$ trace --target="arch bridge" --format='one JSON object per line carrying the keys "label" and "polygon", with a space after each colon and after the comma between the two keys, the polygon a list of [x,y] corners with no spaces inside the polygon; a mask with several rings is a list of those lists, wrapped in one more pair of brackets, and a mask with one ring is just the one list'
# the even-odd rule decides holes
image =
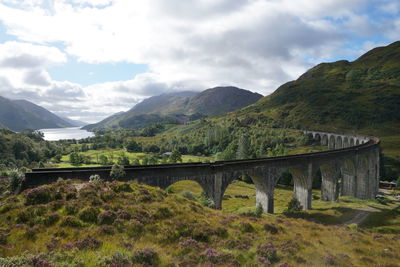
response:
{"label": "arch bridge", "polygon": [[[262,206],[264,211],[274,213],[274,189],[283,173],[288,172],[292,174],[294,185],[294,194],[304,209],[312,209],[312,184],[314,175],[320,170],[322,178],[321,190],[323,201],[334,201],[338,199],[339,195],[350,196],[363,199],[374,198],[378,190],[379,180],[379,146],[380,140],[374,137],[342,133],[333,133],[318,131],[304,131],[304,134],[308,135],[323,146],[328,146],[330,150],[319,152],[268,158],[222,161],[211,163],[193,163],[138,166],[125,166],[126,177],[124,179],[165,189],[176,182],[184,180],[193,180],[200,184],[206,195],[212,202],[215,208],[220,209],[222,204],[222,197],[229,184],[242,175],[249,175],[255,184],[256,190],[256,204]],[[98,174],[103,180],[111,180],[109,174],[112,167],[92,167],[88,168],[52,168],[34,169],[31,173],[27,173],[23,188],[27,188],[53,182],[59,178],[88,180],[91,175]]]}

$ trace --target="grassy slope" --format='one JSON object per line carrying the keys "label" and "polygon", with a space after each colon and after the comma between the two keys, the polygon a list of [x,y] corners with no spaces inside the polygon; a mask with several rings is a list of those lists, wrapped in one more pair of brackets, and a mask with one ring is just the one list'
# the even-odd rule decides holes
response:
{"label": "grassy slope", "polygon": [[[364,200],[348,197],[341,197],[337,202],[328,202],[320,200],[321,194],[320,190],[313,190],[313,194],[312,209],[301,215],[304,218],[325,224],[341,224],[353,218],[356,213],[363,210],[383,210],[397,207],[398,203],[381,204],[375,200]],[[231,213],[239,215],[251,211],[255,211],[255,206],[256,198],[255,194],[256,190],[254,184],[248,184],[240,181],[236,181],[229,185],[224,195],[222,206],[223,211],[227,213]],[[293,187],[283,186],[277,185],[274,196],[275,214],[282,215],[288,204],[293,194]],[[195,181],[181,181],[171,186],[169,191],[179,194],[184,194],[181,192],[192,192],[193,197],[200,198],[202,189]],[[373,219],[379,215],[386,216],[389,211],[382,213],[376,212],[371,215],[371,222],[378,219]],[[395,223],[390,223],[392,232],[400,233],[400,224],[397,228]],[[370,224],[368,225],[373,228],[380,223],[374,225]],[[396,215],[396,220],[400,220],[400,213],[397,219]]]}
{"label": "grassy slope", "polygon": [[[150,262],[151,255],[158,254],[158,260],[152,261],[163,267],[173,263],[183,266],[195,266],[200,264],[224,266],[258,266],[268,261],[275,263],[277,267],[285,263],[289,266],[322,266],[326,265],[349,266],[363,266],[374,264],[381,266],[397,266],[400,256],[396,251],[400,244],[400,239],[393,235],[378,235],[345,227],[327,226],[301,219],[287,218],[253,218],[231,215],[222,211],[215,211],[175,194],[168,194],[158,189],[135,184],[124,185],[120,183],[74,185],[70,182],[60,182],[42,187],[39,191],[48,193],[50,197],[29,198],[33,192],[9,198],[1,203],[0,230],[0,255],[8,258],[0,259],[0,266],[12,262],[19,266],[29,262],[34,266],[50,266],[44,263],[62,263],[77,267],[79,263],[85,266],[109,266],[113,263],[124,263],[127,267],[133,261],[140,263]],[[99,222],[82,222],[80,214],[87,207],[97,208],[100,212],[119,210],[119,214],[128,213],[131,218],[118,220],[109,226],[101,226]],[[65,224],[67,216],[75,221],[76,226]],[[48,223],[50,215],[58,217],[58,220]],[[86,238],[96,238],[81,242],[75,243]],[[143,251],[143,247],[148,247],[152,250]],[[34,205],[32,200],[42,200]]]}
{"label": "grassy slope", "polygon": [[400,42],[396,42],[386,47],[375,48],[362,56],[354,62],[340,61],[332,63],[322,63],[309,70],[298,79],[280,86],[274,93],[262,99],[255,104],[233,113],[226,115],[230,117],[257,117],[263,115],[281,122],[286,125],[306,129],[317,129],[330,131],[351,132],[366,134],[380,137],[382,141],[381,146],[385,155],[397,161],[397,168],[400,173],[400,137],[399,133],[400,125]]}

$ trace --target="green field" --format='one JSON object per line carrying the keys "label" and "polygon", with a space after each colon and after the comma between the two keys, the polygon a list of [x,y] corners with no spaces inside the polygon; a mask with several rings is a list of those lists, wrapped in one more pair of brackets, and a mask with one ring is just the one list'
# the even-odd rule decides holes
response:
{"label": "green field", "polygon": [[[150,153],[134,153],[128,152],[124,149],[102,149],[100,150],[90,150],[83,152],[79,152],[82,156],[90,158],[91,164],[83,164],[78,167],[91,167],[100,166],[100,156],[106,156],[110,163],[116,163],[121,156],[124,155],[130,159],[131,165],[134,160],[138,159],[141,164],[142,164],[144,158],[148,155],[153,155]],[[201,162],[212,161],[213,157],[200,156],[190,155],[182,155],[182,163],[193,162]],[[55,167],[77,167],[70,163],[70,154],[61,156],[61,163],[57,163],[51,164]]]}
{"label": "green field", "polygon": [[[360,211],[371,210],[371,220],[379,220],[379,215],[388,213],[393,215],[389,210],[396,207],[396,203],[381,204],[374,200],[363,200],[350,197],[341,197],[337,202],[328,202],[320,200],[321,194],[320,190],[313,190],[312,210],[305,211],[300,214],[301,218],[322,223],[327,225],[340,224],[350,220]],[[241,215],[251,211],[255,211],[256,202],[255,191],[255,186],[252,184],[248,184],[241,181],[235,181],[230,184],[225,192],[222,203],[222,208],[223,212]],[[286,208],[293,194],[293,188],[286,186],[278,185],[275,190],[274,201],[275,209],[274,211],[277,216],[283,216],[282,213]],[[182,181],[172,185],[168,190],[177,194],[187,194],[188,191],[196,198],[200,198],[203,189],[195,181]],[[387,215],[388,224],[393,225],[398,224],[400,230],[400,213],[394,218]],[[377,223],[373,224],[365,224],[366,227],[373,228]],[[272,216],[267,214],[263,216]]]}

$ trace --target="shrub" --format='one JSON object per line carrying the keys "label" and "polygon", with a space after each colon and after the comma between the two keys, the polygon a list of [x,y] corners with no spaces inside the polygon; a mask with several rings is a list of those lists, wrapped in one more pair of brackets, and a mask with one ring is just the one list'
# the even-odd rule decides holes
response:
{"label": "shrub", "polygon": [[30,265],[34,267],[53,267],[53,266],[49,261],[45,259],[41,256],[40,255],[36,255],[29,259],[29,261]]}
{"label": "shrub", "polygon": [[36,206],[29,209],[33,212],[34,216],[41,216],[45,214],[46,212],[47,214],[47,207],[44,205],[40,205]]}
{"label": "shrub", "polygon": [[6,245],[8,241],[7,239],[7,235],[3,233],[0,233],[0,245]]}
{"label": "shrub", "polygon": [[8,174],[10,177],[10,189],[15,192],[21,185],[25,178],[25,174],[22,172],[16,169],[9,171]]}
{"label": "shrub", "polygon": [[259,218],[262,217],[263,212],[263,208],[261,204],[257,204],[255,212],[255,217]]}
{"label": "shrub", "polygon": [[129,220],[131,219],[131,215],[128,211],[120,209],[120,210],[117,211],[117,218],[123,220]]}
{"label": "shrub", "polygon": [[63,205],[66,203],[62,200],[57,200],[52,202],[48,205],[50,205],[50,209],[53,211],[56,211],[63,207]]}
{"label": "shrub", "polygon": [[145,266],[155,266],[159,265],[160,260],[158,254],[154,249],[146,247],[147,248],[142,249],[138,249],[133,252],[132,257],[131,259],[133,263],[143,264]]}
{"label": "shrub", "polygon": [[213,201],[208,197],[206,196],[204,192],[203,192],[200,198],[200,203],[204,206],[209,207],[211,208],[215,206]]}
{"label": "shrub", "polygon": [[122,166],[118,164],[114,164],[112,167],[110,174],[110,177],[114,180],[119,180],[125,177],[126,174],[124,170],[124,166]]}
{"label": "shrub", "polygon": [[96,223],[98,215],[99,215],[100,211],[99,209],[91,207],[87,207],[85,208],[79,212],[79,216],[78,214],[79,219],[85,222],[92,223]]}
{"label": "shrub", "polygon": [[290,213],[302,211],[303,208],[299,201],[298,201],[296,197],[293,197],[289,203],[288,202],[288,206],[285,212]]}
{"label": "shrub", "polygon": [[96,239],[92,238],[85,238],[72,243],[66,245],[65,247],[68,249],[76,248],[80,250],[84,250],[95,249],[99,248],[102,244],[102,242]]}
{"label": "shrub", "polygon": [[117,193],[122,192],[131,192],[133,191],[129,183],[112,183],[111,187],[113,191]]}
{"label": "shrub", "polygon": [[78,204],[72,203],[68,203],[65,207],[65,211],[67,215],[74,215],[78,213],[79,209],[80,208],[76,205]]}
{"label": "shrub", "polygon": [[277,227],[271,224],[264,224],[264,229],[265,231],[270,233],[272,234],[276,234],[278,233],[280,229]]}
{"label": "shrub", "polygon": [[30,228],[27,228],[24,234],[24,237],[29,240],[35,240],[36,238],[37,232],[38,231],[34,228],[28,227]]}
{"label": "shrub", "polygon": [[272,243],[268,242],[269,243],[264,243],[258,246],[257,251],[257,255],[259,256],[258,260],[259,258],[260,263],[269,264],[271,264],[278,261],[277,250],[273,245]]}
{"label": "shrub", "polygon": [[74,217],[70,216],[65,216],[67,217],[64,217],[60,225],[62,226],[71,227],[81,227],[83,226],[81,221],[78,219]]}
{"label": "shrub", "polygon": [[26,223],[33,219],[34,217],[34,216],[31,210],[24,210],[20,212],[19,212],[16,217],[16,223]]}
{"label": "shrub", "polygon": [[124,229],[129,237],[138,237],[142,233],[144,229],[144,225],[139,221],[135,220],[130,220],[126,225]]}
{"label": "shrub", "polygon": [[229,259],[230,261],[233,257],[233,255],[231,254],[222,254],[218,253],[215,249],[209,248],[207,248],[199,255],[201,260],[205,262],[211,262],[212,264],[221,265],[226,265],[230,266],[234,264],[230,264]]}
{"label": "shrub", "polygon": [[116,197],[116,193],[114,191],[110,190],[107,188],[103,190],[102,190],[100,194],[100,198],[104,201],[106,202],[112,200]]}
{"label": "shrub", "polygon": [[25,203],[26,205],[45,204],[54,200],[54,198],[51,191],[48,187],[44,186],[34,188],[27,191],[25,195],[26,200]]}
{"label": "shrub", "polygon": [[103,182],[103,178],[102,180],[101,177],[97,174],[93,175],[92,174],[89,178],[89,182],[92,183],[98,183]]}
{"label": "shrub", "polygon": [[98,230],[98,231],[100,234],[109,235],[113,235],[115,232],[115,230],[113,226],[107,225],[102,225]]}
{"label": "shrub", "polygon": [[182,196],[190,200],[195,201],[196,199],[191,191],[183,191],[179,194]]}
{"label": "shrub", "polygon": [[42,223],[47,226],[49,226],[53,225],[58,222],[61,217],[58,213],[52,213],[46,216],[42,219]]}
{"label": "shrub", "polygon": [[158,207],[157,211],[155,215],[155,218],[160,219],[164,219],[169,218],[173,216],[173,214],[168,207]]}
{"label": "shrub", "polygon": [[97,220],[98,224],[103,225],[103,224],[107,224],[109,225],[113,223],[117,217],[117,214],[113,211],[104,211],[98,215]]}
{"label": "shrub", "polygon": [[254,228],[252,224],[247,222],[243,222],[241,223],[240,224],[240,230],[243,232],[250,233],[248,232],[253,232],[254,230]]}
{"label": "shrub", "polygon": [[130,261],[128,256],[127,256],[121,252],[118,251],[113,253],[112,256],[107,257],[103,259],[102,260],[99,264],[101,266],[105,266],[110,267],[108,266],[115,267],[130,267],[132,266],[131,261]]}

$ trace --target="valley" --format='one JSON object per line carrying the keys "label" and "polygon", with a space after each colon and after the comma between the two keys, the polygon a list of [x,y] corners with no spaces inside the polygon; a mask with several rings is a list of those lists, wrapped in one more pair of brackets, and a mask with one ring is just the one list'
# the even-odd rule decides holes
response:
{"label": "valley", "polygon": [[[37,129],[52,127],[63,129],[82,122],[60,117],[32,103],[0,98],[0,123],[0,266],[270,266],[398,266],[400,234],[400,139],[399,130],[400,42],[374,49],[352,62],[346,61],[319,64],[300,76],[297,80],[284,84],[268,96],[231,86],[215,87],[200,92],[186,91],[169,93],[148,97],[125,112],[117,113],[101,121],[81,128],[90,131],[90,136],[80,136],[51,141]],[[378,191],[379,181],[392,182],[391,188]],[[305,134],[304,130],[317,130]]]}

